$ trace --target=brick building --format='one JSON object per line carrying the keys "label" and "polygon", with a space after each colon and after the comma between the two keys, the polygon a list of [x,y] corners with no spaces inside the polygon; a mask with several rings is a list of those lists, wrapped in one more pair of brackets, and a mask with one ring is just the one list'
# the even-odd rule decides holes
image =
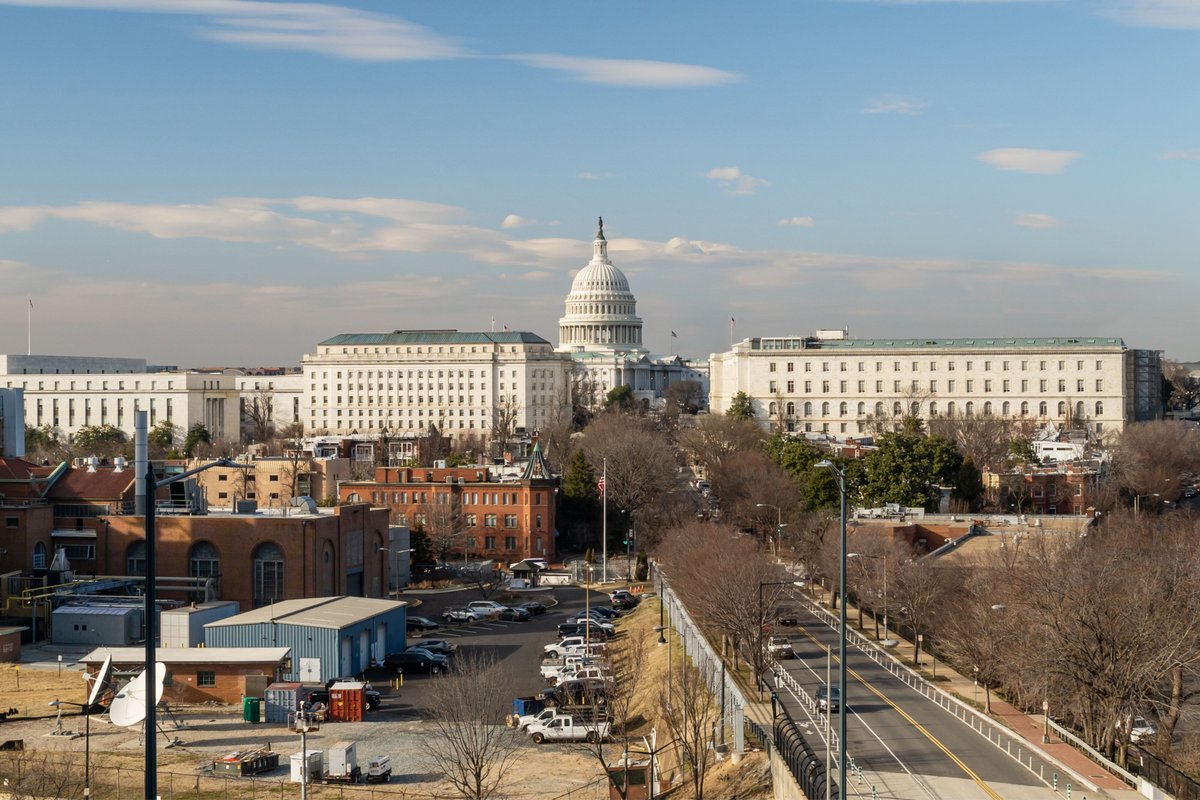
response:
{"label": "brick building", "polygon": [[[235,705],[246,695],[260,695],[266,686],[276,681],[291,668],[291,650],[286,647],[241,647],[235,648],[196,648],[159,650],[155,658],[166,665],[168,678],[164,685],[163,700],[169,703],[200,703],[213,702]],[[146,662],[144,649],[131,647],[97,648],[82,659],[88,674],[95,675],[106,658],[111,655],[115,673],[119,676],[132,676],[142,671]]]}
{"label": "brick building", "polygon": [[339,499],[343,502],[366,502],[388,510],[396,524],[422,529],[436,539],[441,531],[453,531],[450,553],[513,562],[528,558],[554,560],[556,553],[555,505],[557,482],[546,467],[539,446],[535,444],[529,463],[521,477],[496,476],[487,466],[429,468],[415,467],[378,467],[374,481],[344,481],[339,486]]}
{"label": "brick building", "polygon": [[[280,600],[339,595],[384,597],[388,583],[389,557],[379,550],[389,544],[388,512],[359,503],[328,509],[291,509],[287,515],[258,513],[160,516],[156,519],[157,541],[157,574],[163,576],[213,577],[218,598],[240,602],[242,608],[257,608]],[[138,516],[104,516],[98,542],[98,573],[112,575],[142,575],[145,571],[144,519]]]}
{"label": "brick building", "polygon": [[1095,468],[1068,463],[1052,467],[1025,467],[1002,473],[984,472],[983,484],[990,495],[996,497],[1002,509],[1026,512],[1038,515],[1085,515],[1089,507],[1094,506],[1099,474]]}

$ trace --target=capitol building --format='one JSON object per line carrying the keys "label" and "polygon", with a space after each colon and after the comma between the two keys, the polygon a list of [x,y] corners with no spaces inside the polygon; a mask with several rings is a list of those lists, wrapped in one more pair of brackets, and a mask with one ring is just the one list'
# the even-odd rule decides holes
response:
{"label": "capitol building", "polygon": [[592,259],[576,274],[565,302],[565,314],[559,321],[559,344],[557,350],[569,356],[574,363],[576,372],[585,374],[599,401],[611,389],[624,385],[631,386],[636,398],[651,400],[661,396],[670,385],[686,380],[700,383],[705,397],[708,390],[707,369],[702,365],[694,365],[677,355],[655,356],[644,347],[642,320],[636,313],[636,299],[623,272],[610,261],[601,217],[593,244]]}

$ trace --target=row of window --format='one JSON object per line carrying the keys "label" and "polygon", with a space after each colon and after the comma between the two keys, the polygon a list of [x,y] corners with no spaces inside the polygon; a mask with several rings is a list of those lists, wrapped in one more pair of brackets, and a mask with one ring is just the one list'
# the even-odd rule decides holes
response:
{"label": "row of window", "polygon": [[[416,346],[396,347],[351,347],[331,347],[327,346],[319,348],[320,354],[334,354],[339,350],[342,355],[358,355],[401,354],[468,353],[467,346],[429,347]],[[495,352],[505,352],[503,345],[483,345],[478,347],[473,345],[469,348],[470,353],[482,352],[486,353]],[[550,352],[551,347],[533,345],[528,348],[527,352]],[[508,352],[514,353],[518,352],[518,347],[510,346]]]}
{"label": "row of window", "polygon": [[[794,401],[781,405],[772,401],[768,407],[769,416],[776,417],[781,411],[788,417],[796,417],[797,407],[802,410],[801,417],[814,417],[814,409],[818,408],[813,402],[805,402],[799,407]],[[869,413],[867,402],[858,402],[856,408],[856,415],[861,417],[871,413],[877,418],[887,415],[887,406],[882,402],[877,402]],[[1082,400],[1075,404],[1074,415],[1081,420],[1089,410]],[[819,405],[819,415],[823,417],[832,415],[833,405],[829,402],[824,402]],[[1012,416],[1014,405],[1005,400],[1000,406],[1000,416]],[[914,416],[921,416],[922,403],[914,401],[908,406],[908,413]],[[925,408],[929,416],[938,416],[940,412],[937,401],[930,401]],[[949,401],[945,408],[945,416],[954,417],[958,412],[958,407],[954,401]],[[905,413],[904,405],[897,401],[892,403],[891,414],[898,417]],[[1019,416],[1026,417],[1030,415],[1031,405],[1027,400],[1019,404]],[[837,416],[849,415],[850,403],[843,401],[837,405]],[[1045,418],[1049,412],[1049,404],[1045,401],[1038,403],[1037,415]],[[976,410],[974,402],[968,401],[963,406],[964,416],[974,416]],[[986,417],[994,414],[994,406],[990,400],[982,404],[982,412]],[[1057,414],[1064,417],[1070,407],[1065,400],[1057,403]],[[1096,401],[1093,406],[1095,418],[1104,415],[1103,401]]]}
{"label": "row of window", "polygon": [[[1056,363],[1058,371],[1066,371],[1072,363],[1076,371],[1083,371],[1089,362],[1085,359],[1052,359],[1050,360],[1022,360],[1018,361],[1006,360],[985,360],[981,362],[983,371],[992,371],[995,364],[999,366],[1000,371],[1011,371],[1017,363],[1021,372],[1030,371],[1035,364],[1037,372],[1053,368]],[[880,361],[856,361],[856,371],[861,372],[867,371],[868,364],[873,364],[874,372],[883,372],[886,364],[890,363],[892,371],[901,371],[904,361],[894,360],[890,362]],[[976,365],[974,360],[938,362],[940,361],[928,361],[928,371],[938,371],[940,363],[945,365],[946,371],[957,371],[959,363],[963,365],[966,371],[972,371]],[[838,372],[849,372],[850,362],[842,361],[836,363]],[[911,360],[911,372],[921,371],[923,362]],[[813,372],[814,361],[803,361],[803,372]],[[820,362],[820,372],[831,372],[832,362]],[[1104,360],[1096,359],[1093,364],[1096,371],[1103,371]],[[768,362],[768,372],[776,372],[780,362]],[[785,362],[786,372],[794,372],[796,362]]]}
{"label": "row of window", "polygon": [[[896,393],[910,390],[916,392],[925,390],[920,381],[913,378],[906,387],[902,380],[893,380],[890,391]],[[999,381],[1000,391],[1006,393],[1013,390],[1014,381],[1006,378]],[[982,383],[983,393],[994,392],[997,382],[991,379],[984,379]],[[976,391],[977,382],[971,378],[962,381],[966,394]],[[1037,392],[1044,393],[1050,391],[1051,380],[1041,379],[1037,383]],[[1021,379],[1018,384],[1020,393],[1027,393],[1031,391],[1032,381],[1028,379]],[[945,384],[947,393],[953,393],[959,390],[959,381],[950,378]],[[826,394],[831,393],[833,381],[819,381],[820,392]],[[788,380],[782,384],[789,395],[795,393],[797,382],[793,380]],[[814,386],[818,383],[806,379],[803,383],[803,394],[812,394]],[[1068,379],[1057,379],[1057,392],[1063,393],[1068,391]],[[846,394],[849,390],[850,382],[842,379],[838,384],[838,394]],[[1075,379],[1075,392],[1083,392],[1087,391],[1085,379]],[[856,391],[861,394],[867,392],[868,381],[858,380],[856,384]],[[775,380],[769,380],[769,392],[776,395],[779,391],[781,384]],[[885,381],[877,379],[874,383],[874,392],[878,394],[885,391]],[[936,394],[939,390],[939,381],[930,379],[927,390]],[[1095,392],[1100,393],[1104,391],[1103,379],[1094,379]]]}
{"label": "row of window", "polygon": [[[100,398],[98,402],[98,420],[93,420],[93,411],[97,410],[91,398],[84,398],[81,403],[82,407],[82,416],[81,425],[88,426],[98,421],[99,424],[114,424],[118,427],[122,427],[124,423],[125,407],[123,398],[115,398],[115,409],[110,404],[108,398]],[[48,423],[56,427],[60,426],[60,398],[52,398],[48,401],[38,396],[35,406],[35,426],[40,427]],[[72,428],[76,426],[77,408],[75,398],[67,398],[66,403],[67,427]],[[165,421],[173,421],[173,405],[172,398],[165,398]],[[150,424],[154,426],[157,415],[156,399],[151,398],[149,402]],[[140,410],[140,399],[133,399],[133,410],[135,414]],[[110,419],[110,411],[114,413],[115,419]]]}

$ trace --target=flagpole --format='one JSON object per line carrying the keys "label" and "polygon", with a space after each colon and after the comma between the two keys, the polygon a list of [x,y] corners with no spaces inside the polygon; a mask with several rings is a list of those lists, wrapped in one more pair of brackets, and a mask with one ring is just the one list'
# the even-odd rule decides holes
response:
{"label": "flagpole", "polygon": [[31,354],[31,318],[33,306],[32,299],[28,297],[27,316],[27,356]]}
{"label": "flagpole", "polygon": [[605,458],[602,465],[603,491],[602,489],[602,584],[607,582],[608,575],[607,570],[607,459]]}

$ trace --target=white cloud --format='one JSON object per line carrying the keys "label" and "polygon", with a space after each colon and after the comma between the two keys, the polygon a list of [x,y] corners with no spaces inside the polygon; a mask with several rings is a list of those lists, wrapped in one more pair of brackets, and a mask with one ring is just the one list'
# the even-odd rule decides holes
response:
{"label": "white cloud", "polygon": [[1016,171],[1033,174],[1060,174],[1073,162],[1082,156],[1080,152],[1071,151],[1022,148],[998,148],[982,152],[977,158],[999,169],[1009,171]]}
{"label": "white cloud", "polygon": [[1200,160],[1200,149],[1186,149],[1180,150],[1167,151],[1161,157],[1166,160]]}
{"label": "white cloud", "polygon": [[639,88],[674,88],[724,85],[739,80],[741,76],[719,69],[695,65],[650,60],[585,58],[552,53],[515,55],[510,58],[531,67],[561,71],[579,80],[590,83]]}
{"label": "white cloud", "polygon": [[1014,218],[1014,224],[1018,226],[1038,230],[1042,230],[1061,227],[1061,221],[1055,217],[1047,214],[1024,212],[1017,212]]}
{"label": "white cloud", "polygon": [[754,194],[759,187],[770,185],[767,180],[745,174],[737,167],[721,167],[712,169],[703,175],[708,179],[715,181],[723,188],[735,195],[745,195]]}
{"label": "white cloud", "polygon": [[777,225],[780,226],[813,227],[815,223],[813,217],[809,216],[794,216],[789,218],[782,218],[778,220]]}
{"label": "white cloud", "polygon": [[525,218],[516,214],[509,214],[503,219],[502,226],[505,229],[513,229],[535,224],[536,220]]}
{"label": "white cloud", "polygon": [[861,112],[867,114],[883,114],[918,115],[928,107],[929,103],[920,99],[903,97],[895,95],[886,95],[870,101],[868,105]]}
{"label": "white cloud", "polygon": [[577,177],[582,180],[595,181],[602,180],[608,174],[602,175],[586,171],[578,173]]}
{"label": "white cloud", "polygon": [[1200,29],[1200,4],[1195,0],[1108,0],[1104,9],[1108,16],[1124,24],[1140,27],[1179,29]]}

